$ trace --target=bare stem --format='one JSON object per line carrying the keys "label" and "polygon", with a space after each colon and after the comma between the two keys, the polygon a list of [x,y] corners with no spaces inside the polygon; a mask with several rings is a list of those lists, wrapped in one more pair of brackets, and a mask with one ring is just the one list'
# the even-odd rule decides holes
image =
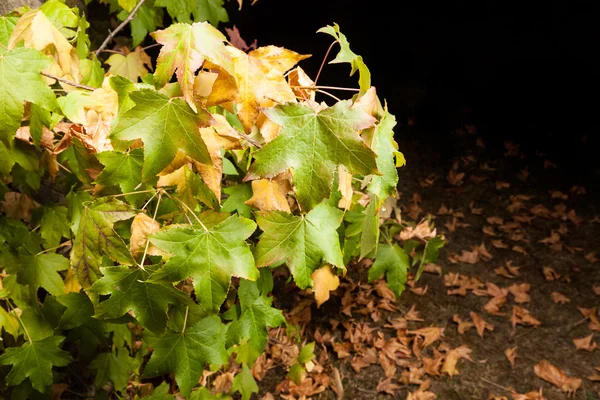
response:
{"label": "bare stem", "polygon": [[139,9],[143,4],[146,0],[140,0],[125,20],[114,29],[108,36],[101,45],[95,52],[96,56],[105,49],[107,45],[111,42],[115,35],[120,31],[132,20],[133,20],[136,14]]}
{"label": "bare stem", "polygon": [[206,227],[192,209],[180,199],[169,194],[170,193],[165,192],[166,195],[173,200],[177,202],[181,205],[189,212],[193,215],[196,220],[201,226],[205,231],[208,231],[207,227]]}
{"label": "bare stem", "polygon": [[342,100],[326,91],[317,89],[314,91],[321,93],[322,93],[331,97],[336,100],[336,101],[341,102]]}
{"label": "bare stem", "polygon": [[342,87],[330,86],[299,86],[291,85],[292,88],[303,89],[309,90],[326,89],[338,90],[347,91],[359,92],[360,90],[361,89],[351,88]]}
{"label": "bare stem", "polygon": [[96,88],[89,86],[77,83],[48,73],[42,72],[40,72],[40,74],[47,77],[69,85],[75,87],[87,90],[92,91],[96,90]]}
{"label": "bare stem", "polygon": [[37,253],[36,256],[39,255],[49,252],[53,251],[66,246],[71,245],[71,241],[70,240],[63,243],[58,246],[46,249]]}
{"label": "bare stem", "polygon": [[161,45],[160,43],[156,43],[152,44],[142,48],[142,50],[146,51],[147,50],[152,48],[157,47]]}
{"label": "bare stem", "polygon": [[[149,247],[150,241],[147,237],[146,239],[146,243],[143,255],[139,265],[142,270],[144,270],[144,263],[147,253]],[[163,191],[159,191],[158,196],[157,203],[153,217],[153,221],[156,221],[157,214],[160,204],[162,196]]]}
{"label": "bare stem", "polygon": [[262,148],[262,145],[257,142],[253,139],[244,133],[241,132],[237,130],[235,130],[236,132],[239,136],[253,145],[258,148]]}
{"label": "bare stem", "polygon": [[334,41],[329,47],[324,57],[322,62],[315,79],[314,81],[314,85],[316,85],[317,82],[321,73],[327,58],[332,48],[337,42],[338,41]]}

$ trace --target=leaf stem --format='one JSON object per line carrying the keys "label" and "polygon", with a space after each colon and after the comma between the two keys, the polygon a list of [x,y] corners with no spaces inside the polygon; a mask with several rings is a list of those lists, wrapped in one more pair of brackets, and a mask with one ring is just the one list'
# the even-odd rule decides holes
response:
{"label": "leaf stem", "polygon": [[314,81],[314,85],[316,85],[321,73],[327,58],[333,46],[337,43],[339,42],[335,41],[333,42],[332,42],[327,51],[324,57],[320,67],[317,73],[316,77]]}
{"label": "leaf stem", "polygon": [[317,89],[314,90],[317,92],[322,93],[331,97],[339,102],[343,101],[342,100],[326,91]]}
{"label": "leaf stem", "polygon": [[116,34],[124,28],[130,21],[134,19],[136,14],[139,9],[143,4],[146,0],[140,0],[125,20],[114,29],[108,36],[101,45],[95,52],[96,56],[105,49],[108,44],[109,44]]}
{"label": "leaf stem", "polygon": [[234,129],[237,134],[242,138],[250,143],[259,149],[262,148],[262,145],[257,142],[253,139],[244,133],[241,132],[236,129]]}
{"label": "leaf stem", "polygon": [[71,245],[71,241],[70,240],[63,243],[58,246],[42,250],[35,255],[36,256],[49,252],[53,251],[66,246]]}
{"label": "leaf stem", "polygon": [[290,85],[290,87],[300,89],[314,90],[319,89],[328,89],[337,90],[348,91],[359,92],[360,90],[361,89],[351,88],[342,87],[330,86],[315,86],[317,85],[311,86],[302,86]]}
{"label": "leaf stem", "polygon": [[186,310],[184,318],[183,327],[181,333],[183,334],[186,328],[188,316],[189,310],[189,306],[186,306]]}
{"label": "leaf stem", "polygon": [[59,77],[55,75],[43,72],[40,72],[40,74],[47,77],[69,85],[74,87],[79,88],[86,90],[92,91],[96,90],[96,88],[89,86],[81,84]]}
{"label": "leaf stem", "polygon": [[5,299],[9,308],[13,311],[14,311],[14,314],[20,324],[23,328],[24,331],[30,344],[33,344],[33,340],[32,340],[30,335],[25,325],[16,311],[12,305],[11,305],[9,300],[7,299]]}
{"label": "leaf stem", "polygon": [[[149,247],[150,241],[147,237],[146,239],[146,243],[143,255],[139,265],[142,270],[146,270],[144,268],[144,263],[147,253]],[[161,200],[163,191],[159,191],[158,194],[157,204],[155,210],[153,217],[153,221],[156,221],[156,219]]]}
{"label": "leaf stem", "polygon": [[121,197],[136,194],[148,193],[153,192],[157,192],[153,189],[147,189],[149,190],[135,191],[129,192],[112,195],[112,197]]}
{"label": "leaf stem", "polygon": [[190,212],[205,231],[208,231],[207,227],[206,227],[192,209],[180,199],[169,194],[170,193],[165,192],[165,193],[168,197],[182,205],[186,210]]}
{"label": "leaf stem", "polygon": [[152,44],[142,48],[142,50],[146,51],[146,50],[162,45],[159,43],[156,43]]}

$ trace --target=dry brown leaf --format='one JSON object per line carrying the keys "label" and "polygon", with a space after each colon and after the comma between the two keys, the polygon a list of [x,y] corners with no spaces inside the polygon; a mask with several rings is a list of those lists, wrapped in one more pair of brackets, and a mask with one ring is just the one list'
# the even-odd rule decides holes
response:
{"label": "dry brown leaf", "polygon": [[466,359],[470,361],[474,361],[470,357],[471,349],[465,345],[462,345],[459,347],[451,350],[446,354],[443,365],[442,364],[441,372],[447,374],[452,377],[452,376],[460,374],[456,367],[457,364],[460,359]]}
{"label": "dry brown leaf", "polygon": [[425,321],[419,315],[419,311],[416,311],[415,309],[415,305],[413,305],[409,311],[404,315],[404,319],[407,321]]}
{"label": "dry brown leaf", "polygon": [[596,254],[596,251],[592,251],[592,252],[587,253],[584,257],[589,263],[594,264],[599,261],[600,261]]}
{"label": "dry brown leaf", "polygon": [[474,326],[474,324],[468,321],[463,321],[457,314],[453,314],[453,322],[454,322],[458,324],[458,328],[457,329],[458,333],[462,335],[463,334],[467,331]]}
{"label": "dry brown leaf", "polygon": [[556,291],[555,291],[551,293],[552,300],[556,303],[559,304],[565,304],[571,302],[569,301],[571,300],[561,293]]}
{"label": "dry brown leaf", "polygon": [[387,393],[393,396],[395,396],[395,391],[401,387],[399,385],[392,382],[393,377],[389,377],[389,378],[382,380],[380,380],[377,386],[377,392],[382,392]]}
{"label": "dry brown leaf", "polygon": [[577,350],[585,350],[589,352],[590,352],[600,347],[598,345],[595,341],[593,343],[594,335],[593,333],[585,337],[574,339],[572,339],[574,344],[575,344]]}
{"label": "dry brown leaf", "polygon": [[560,279],[561,275],[552,268],[547,266],[543,266],[543,272],[544,276],[547,281],[552,281]]}
{"label": "dry brown leaf", "polygon": [[511,395],[513,400],[546,400],[542,393],[542,388],[540,388],[539,391],[532,391],[525,394],[520,394],[516,392],[512,391],[511,390]]}
{"label": "dry brown leaf", "polygon": [[519,324],[527,326],[537,327],[541,325],[541,322],[532,316],[530,315],[529,311],[521,307],[517,306],[513,306],[512,310],[512,314],[510,319],[512,324],[513,329],[515,329],[516,325]]}
{"label": "dry brown leaf", "polygon": [[31,221],[32,215],[32,210],[40,207],[40,204],[25,194],[17,192],[8,192],[4,194],[4,200],[0,201],[0,204],[7,217],[13,219],[20,219],[26,222]]}
{"label": "dry brown leaf", "polygon": [[580,387],[582,383],[582,379],[567,376],[564,372],[546,360],[542,360],[534,366],[534,372],[538,377],[551,383],[561,389],[561,391],[565,392],[570,395],[574,394]]}
{"label": "dry brown leaf", "polygon": [[470,315],[470,316],[476,329],[479,336],[483,338],[484,332],[486,329],[490,331],[494,331],[494,327],[493,324],[487,322],[480,316],[476,313],[472,311],[471,310]]}
{"label": "dry brown leaf", "polygon": [[438,398],[437,394],[434,393],[427,390],[431,386],[431,382],[429,379],[422,382],[420,386],[417,390],[413,392],[409,392],[406,400],[434,400]]}
{"label": "dry brown leaf", "polygon": [[311,278],[313,281],[313,289],[317,306],[318,307],[330,298],[330,292],[335,290],[339,287],[340,281],[338,276],[333,271],[331,265],[328,264],[316,270],[312,273]]}
{"label": "dry brown leaf", "polygon": [[497,296],[499,297],[494,297],[487,302],[483,307],[484,310],[490,314],[494,315],[498,315],[501,316],[506,314],[500,310],[502,306],[506,303],[507,299],[507,296]]}
{"label": "dry brown leaf", "polygon": [[158,222],[144,213],[138,213],[134,218],[131,225],[130,252],[135,259],[145,251],[149,255],[154,255],[156,256],[163,255],[166,253],[163,252],[148,241],[148,236],[159,231],[162,225]]}
{"label": "dry brown leaf", "polygon": [[444,327],[436,327],[432,326],[415,330],[408,330],[406,334],[411,334],[423,337],[424,341],[421,348],[423,349],[443,337],[443,333],[445,329]]}
{"label": "dry brown leaf", "polygon": [[508,287],[508,291],[514,296],[514,301],[519,304],[526,303],[530,302],[530,298],[529,291],[532,286],[528,283],[522,283],[520,284],[514,284]]}
{"label": "dry brown leaf", "polygon": [[517,351],[518,347],[514,345],[514,347],[507,348],[504,352],[505,355],[511,365],[511,368],[515,369],[515,362],[517,355]]}

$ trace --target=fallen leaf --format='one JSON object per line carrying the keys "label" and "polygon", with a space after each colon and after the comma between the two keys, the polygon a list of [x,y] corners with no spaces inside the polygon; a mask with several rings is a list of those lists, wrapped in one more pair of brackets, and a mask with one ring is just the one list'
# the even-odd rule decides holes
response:
{"label": "fallen leaf", "polygon": [[585,350],[590,352],[600,347],[598,345],[596,342],[593,342],[593,338],[594,334],[593,333],[585,337],[574,339],[572,339],[574,344],[575,344],[577,350]]}
{"label": "fallen leaf", "polygon": [[515,347],[508,348],[503,352],[511,365],[511,368],[515,369],[515,360],[517,356],[517,346],[513,346]]}
{"label": "fallen leaf", "polygon": [[457,322],[458,326],[457,330],[459,334],[463,334],[467,331],[474,326],[474,324],[468,321],[463,321],[456,313],[453,317],[453,322]]}
{"label": "fallen leaf", "polygon": [[437,394],[426,390],[431,386],[431,382],[429,379],[422,382],[420,386],[417,390],[413,392],[409,392],[406,400],[434,400],[438,398]]}
{"label": "fallen leaf", "polygon": [[561,391],[565,392],[570,395],[574,394],[580,387],[582,383],[582,379],[567,376],[564,372],[545,359],[534,365],[534,372],[538,377],[551,383],[561,389]]}
{"label": "fallen leaf", "polygon": [[516,392],[512,391],[511,390],[511,395],[513,400],[546,400],[542,393],[542,389],[540,387],[539,391],[532,391],[525,394],[520,394]]}
{"label": "fallen leaf", "polygon": [[521,307],[517,306],[513,306],[512,310],[512,314],[510,319],[514,330],[517,324],[528,326],[536,327],[541,325],[541,322],[532,316],[530,315],[529,311]]}
{"label": "fallen leaf", "polygon": [[415,305],[413,305],[409,311],[404,315],[404,319],[407,321],[425,321],[419,315],[419,311],[416,311],[415,309]]}
{"label": "fallen leaf", "polygon": [[479,336],[483,338],[484,333],[485,329],[492,331],[494,330],[494,326],[491,324],[487,322],[476,313],[472,311],[470,313],[471,318]]}
{"label": "fallen leaf", "polygon": [[461,345],[460,347],[450,350],[446,355],[441,370],[442,373],[445,373],[452,377],[452,376],[460,374],[456,368],[457,362],[461,359],[466,359],[470,361],[474,361],[470,357],[471,349],[465,345]]}
{"label": "fallen leaf", "polygon": [[432,326],[415,330],[408,330],[406,334],[411,334],[423,337],[424,341],[422,347],[425,348],[442,337],[445,329],[444,327],[436,327]]}
{"label": "fallen leaf", "polygon": [[313,289],[317,306],[318,307],[330,298],[330,292],[336,290],[339,286],[340,282],[339,277],[335,275],[330,265],[326,265],[312,272],[311,278],[313,281]]}
{"label": "fallen leaf", "polygon": [[570,301],[570,299],[566,297],[566,296],[559,292],[558,292],[555,291],[551,293],[552,299],[555,303],[559,304],[563,304],[571,302]]}
{"label": "fallen leaf", "polygon": [[532,286],[528,283],[522,283],[520,284],[514,284],[508,287],[508,291],[514,296],[514,301],[517,303],[526,303],[530,302],[530,296],[528,292]]}
{"label": "fallen leaf", "polygon": [[399,385],[392,382],[393,377],[388,378],[383,380],[380,380],[377,386],[377,392],[382,392],[390,394],[391,396],[395,396],[395,391],[401,387]]}

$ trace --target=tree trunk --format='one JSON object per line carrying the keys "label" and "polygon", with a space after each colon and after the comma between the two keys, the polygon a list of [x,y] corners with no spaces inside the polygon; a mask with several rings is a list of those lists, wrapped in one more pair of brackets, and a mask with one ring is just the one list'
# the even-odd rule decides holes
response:
{"label": "tree trunk", "polygon": [[28,6],[32,8],[36,8],[40,6],[43,2],[43,0],[0,0],[0,15],[4,15],[10,12],[19,7],[24,6]]}

